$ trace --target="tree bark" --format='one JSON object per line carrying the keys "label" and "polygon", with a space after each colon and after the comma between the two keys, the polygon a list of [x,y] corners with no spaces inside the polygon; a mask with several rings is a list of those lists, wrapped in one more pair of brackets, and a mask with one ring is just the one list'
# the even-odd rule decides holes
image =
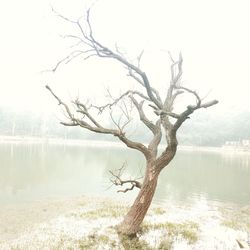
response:
{"label": "tree bark", "polygon": [[156,189],[158,178],[160,171],[156,171],[155,165],[151,165],[151,163],[147,164],[146,172],[143,184],[138,195],[126,216],[125,215],[124,219],[118,228],[118,232],[127,235],[131,236],[136,235],[140,228],[140,226],[146,214],[151,203]]}
{"label": "tree bark", "polygon": [[166,167],[171,161],[174,157],[176,153],[177,147],[177,140],[176,143],[173,147],[168,147],[157,160],[155,159],[150,159],[147,163],[145,177],[139,193],[129,211],[122,222],[118,228],[118,233],[130,236],[136,236],[136,234],[140,229],[141,223],[142,223],[147,212],[150,206],[156,190],[158,178],[162,169]]}

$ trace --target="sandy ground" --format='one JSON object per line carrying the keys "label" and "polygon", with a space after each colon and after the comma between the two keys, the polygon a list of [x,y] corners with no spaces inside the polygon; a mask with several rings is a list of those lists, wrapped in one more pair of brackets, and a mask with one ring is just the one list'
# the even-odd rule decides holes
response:
{"label": "sandy ground", "polygon": [[21,235],[26,231],[28,231],[33,228],[38,224],[45,223],[59,216],[68,212],[76,209],[81,206],[84,201],[85,204],[88,199],[85,197],[79,197],[75,198],[63,198],[49,199],[30,202],[10,205],[0,205],[0,242],[14,239]]}
{"label": "sandy ground", "polygon": [[[100,209],[108,204],[115,203],[118,201],[112,201],[101,198],[76,197],[76,198],[46,200],[23,204],[16,206],[2,206],[0,209],[0,250],[14,250],[59,249],[123,249],[119,244],[119,240],[112,227],[119,223],[123,217],[113,217],[103,216],[90,218],[82,216],[87,212]],[[209,250],[235,250],[240,249],[236,240],[247,242],[249,239],[249,232],[245,225],[250,225],[248,220],[246,221],[249,216],[250,207],[244,207],[239,213],[238,208],[234,208],[218,210],[218,207],[212,207],[204,200],[189,207],[176,206],[176,204],[162,204],[161,207],[167,212],[155,214],[151,213],[146,217],[146,222],[155,224],[166,222],[178,223],[193,222],[199,224],[199,237],[198,241],[191,245],[182,239],[176,238],[172,249],[177,250],[200,250],[204,249]],[[100,243],[98,247],[91,248],[80,243],[85,237],[97,237],[92,235],[98,235],[102,237],[107,234],[113,241],[113,247]],[[159,236],[159,232],[152,230],[142,236],[141,239],[147,242],[154,250]],[[243,223],[243,228],[231,228],[221,222],[228,220],[231,224],[230,214],[233,217],[238,216],[240,217],[235,226],[237,227],[239,222]]]}

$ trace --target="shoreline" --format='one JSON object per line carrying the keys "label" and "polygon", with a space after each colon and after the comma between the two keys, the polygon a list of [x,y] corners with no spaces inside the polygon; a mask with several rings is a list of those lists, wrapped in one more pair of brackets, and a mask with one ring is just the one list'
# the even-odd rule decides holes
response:
{"label": "shoreline", "polygon": [[[126,148],[123,143],[119,142],[108,141],[98,140],[86,140],[70,139],[58,138],[44,137],[46,138],[39,137],[17,136],[0,136],[0,143],[4,143],[9,144],[7,143],[24,144],[44,144],[72,146],[77,146],[100,147],[116,147],[126,149]],[[177,150],[186,151],[197,151],[206,152],[223,153],[228,154],[226,153],[235,154],[250,154],[249,150],[225,147],[197,146],[193,146],[179,145]],[[164,145],[159,145],[159,149],[164,149]]]}

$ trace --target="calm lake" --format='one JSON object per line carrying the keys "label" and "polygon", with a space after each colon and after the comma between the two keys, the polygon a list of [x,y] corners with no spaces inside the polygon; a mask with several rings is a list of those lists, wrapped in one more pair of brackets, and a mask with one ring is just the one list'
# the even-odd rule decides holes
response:
{"label": "calm lake", "polygon": [[[119,169],[126,160],[127,166],[124,176],[129,177],[140,177],[144,170],[144,158],[137,152],[120,147],[105,145],[94,146],[88,145],[71,145],[40,143],[0,143],[0,203],[4,204],[24,202],[61,196],[70,196],[85,195],[119,197],[123,199],[136,195],[136,190],[125,194],[116,192],[116,187],[111,187],[109,170]],[[249,205],[250,201],[250,154],[246,154],[196,151],[188,150],[179,150],[176,157],[168,167],[164,169],[160,177],[155,198],[155,202],[162,202],[172,200],[176,202],[183,202],[188,203],[201,198],[210,201],[234,204],[239,205]]]}

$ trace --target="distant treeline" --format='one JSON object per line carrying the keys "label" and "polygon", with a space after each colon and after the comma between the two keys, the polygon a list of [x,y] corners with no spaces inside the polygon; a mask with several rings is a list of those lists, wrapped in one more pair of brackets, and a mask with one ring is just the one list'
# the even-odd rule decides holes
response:
{"label": "distant treeline", "polygon": [[[205,112],[200,112],[191,117],[193,119],[188,119],[180,130],[178,136],[179,144],[184,145],[211,146],[221,146],[227,141],[232,141],[244,139],[250,139],[250,112],[244,111],[229,110],[226,112],[221,113]],[[116,141],[115,137],[104,135],[96,134],[77,127],[65,127],[61,125],[58,118],[51,114],[50,115],[25,111],[16,113],[9,108],[0,107],[0,135],[19,136],[52,137],[60,138],[77,139],[108,140]],[[138,124],[136,129],[134,129],[133,138],[146,143],[152,135],[144,128],[142,124]]]}

